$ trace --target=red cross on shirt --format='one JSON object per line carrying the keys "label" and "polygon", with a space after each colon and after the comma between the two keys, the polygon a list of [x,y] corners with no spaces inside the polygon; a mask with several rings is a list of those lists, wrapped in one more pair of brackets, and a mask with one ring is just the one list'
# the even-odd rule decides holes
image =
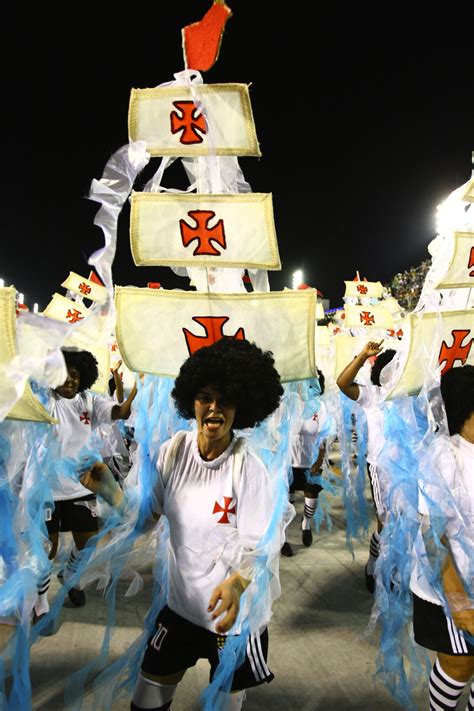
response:
{"label": "red cross on shirt", "polygon": [[90,417],[87,411],[84,411],[80,417],[80,421],[84,422],[85,425],[89,425],[90,423]]}
{"label": "red cross on shirt", "polygon": [[228,497],[224,496],[224,508],[216,501],[214,505],[213,514],[216,513],[223,512],[223,516],[216,523],[224,523],[226,524],[230,522],[227,515],[228,513],[235,514],[236,510],[235,504],[231,509],[230,505],[233,499],[232,497]]}

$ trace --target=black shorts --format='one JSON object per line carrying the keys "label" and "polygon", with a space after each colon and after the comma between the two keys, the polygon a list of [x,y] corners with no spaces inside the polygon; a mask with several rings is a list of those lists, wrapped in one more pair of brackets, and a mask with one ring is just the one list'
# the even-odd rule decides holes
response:
{"label": "black shorts", "polygon": [[79,498],[67,500],[54,501],[54,509],[47,508],[45,515],[48,534],[71,531],[76,532],[95,532],[99,531],[97,513],[97,504],[95,495],[91,494]]}
{"label": "black shorts", "polygon": [[[207,658],[210,664],[210,682],[219,662],[219,651],[225,644],[226,636],[216,634],[188,621],[165,606],[157,617],[155,632],[148,642],[141,668],[144,673],[154,676],[166,676],[193,667],[200,658]],[[266,628],[261,635],[253,635],[247,639],[246,657],[242,665],[235,670],[232,683],[231,691],[238,691],[260,685],[265,682],[270,682],[274,677],[266,665],[268,649],[268,632]]]}
{"label": "black shorts", "polygon": [[428,649],[445,654],[459,656],[474,656],[474,647],[464,637],[462,630],[458,629],[451,618],[447,618],[441,605],[433,604],[422,599],[413,594],[413,625],[415,641],[420,645]]}
{"label": "black shorts", "polygon": [[296,491],[303,491],[309,494],[311,498],[316,498],[323,489],[322,485],[308,483],[306,476],[306,469],[292,467],[293,479],[289,489],[290,493],[294,493]]}

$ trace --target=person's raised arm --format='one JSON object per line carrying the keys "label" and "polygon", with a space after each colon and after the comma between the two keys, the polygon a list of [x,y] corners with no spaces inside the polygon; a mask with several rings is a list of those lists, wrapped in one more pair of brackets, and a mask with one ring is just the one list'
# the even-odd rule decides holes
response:
{"label": "person's raised arm", "polygon": [[122,364],[122,360],[120,359],[111,367],[111,371],[113,376],[116,389],[115,393],[116,397],[118,403],[123,403],[124,399],[123,381],[119,372],[119,368],[120,368]]}
{"label": "person's raised arm", "polygon": [[378,343],[371,341],[367,343],[359,354],[345,367],[336,380],[336,384],[343,393],[352,400],[357,400],[360,392],[358,384],[354,382],[358,373],[368,359],[381,353],[383,340]]}
{"label": "person's raised arm", "polygon": [[137,393],[137,386],[135,382],[133,387],[127,399],[123,402],[113,406],[111,414],[112,420],[124,419],[125,421],[130,416],[131,408],[132,403]]}

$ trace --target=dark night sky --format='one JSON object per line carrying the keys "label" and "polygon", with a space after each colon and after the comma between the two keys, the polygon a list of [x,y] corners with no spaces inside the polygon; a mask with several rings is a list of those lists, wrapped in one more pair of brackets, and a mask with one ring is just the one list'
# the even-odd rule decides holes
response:
{"label": "dark night sky", "polygon": [[[370,280],[389,281],[394,274],[428,258],[427,245],[434,236],[435,205],[471,176],[471,152],[474,148],[473,45],[463,31],[470,32],[469,18],[457,15],[458,32],[426,33],[426,43],[403,22],[395,26],[388,17],[379,17],[375,28],[356,16],[315,17],[313,24],[300,3],[275,14],[269,23],[254,8],[271,7],[246,0],[227,0],[234,13],[227,25],[217,65],[203,76],[206,82],[251,83],[250,93],[262,158],[239,158],[242,169],[254,192],[272,192],[282,271],[269,273],[273,291],[291,285],[292,270],[303,268],[307,284],[318,287],[335,307],[341,303],[345,279],[351,279],[357,269]],[[109,19],[74,17],[50,28],[44,15],[42,33],[34,33],[34,23],[18,32],[17,50],[4,61],[3,222],[0,276],[23,292],[28,303],[38,302],[43,309],[54,291],[65,293],[60,284],[71,270],[88,276],[87,257],[103,243],[101,231],[92,225],[98,206],[86,199],[91,179],[100,177],[109,155],[128,142],[127,117],[130,88],[155,87],[183,69],[180,27],[199,19],[210,5],[210,0],[187,2],[155,3],[151,11],[145,3],[123,16]],[[128,239],[129,214],[127,205],[120,216],[114,283],[146,286],[147,281],[160,281],[164,287],[186,287],[187,280],[176,278],[168,268],[138,268],[133,265]],[[168,172],[167,187],[181,187],[181,171]],[[135,189],[157,169],[159,159],[153,159]],[[19,61],[28,50],[30,59]]]}

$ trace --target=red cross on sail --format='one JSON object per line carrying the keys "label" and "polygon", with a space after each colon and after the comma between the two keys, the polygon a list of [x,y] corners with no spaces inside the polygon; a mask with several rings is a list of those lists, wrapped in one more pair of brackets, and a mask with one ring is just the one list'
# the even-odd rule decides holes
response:
{"label": "red cross on sail", "polygon": [[[195,321],[205,329],[205,336],[197,336],[184,327],[183,330],[186,340],[187,346],[190,356],[202,347],[211,345],[225,336],[223,332],[223,327],[230,317],[193,317],[193,321]],[[239,328],[232,337],[239,340],[245,340],[245,333],[243,328]]]}

